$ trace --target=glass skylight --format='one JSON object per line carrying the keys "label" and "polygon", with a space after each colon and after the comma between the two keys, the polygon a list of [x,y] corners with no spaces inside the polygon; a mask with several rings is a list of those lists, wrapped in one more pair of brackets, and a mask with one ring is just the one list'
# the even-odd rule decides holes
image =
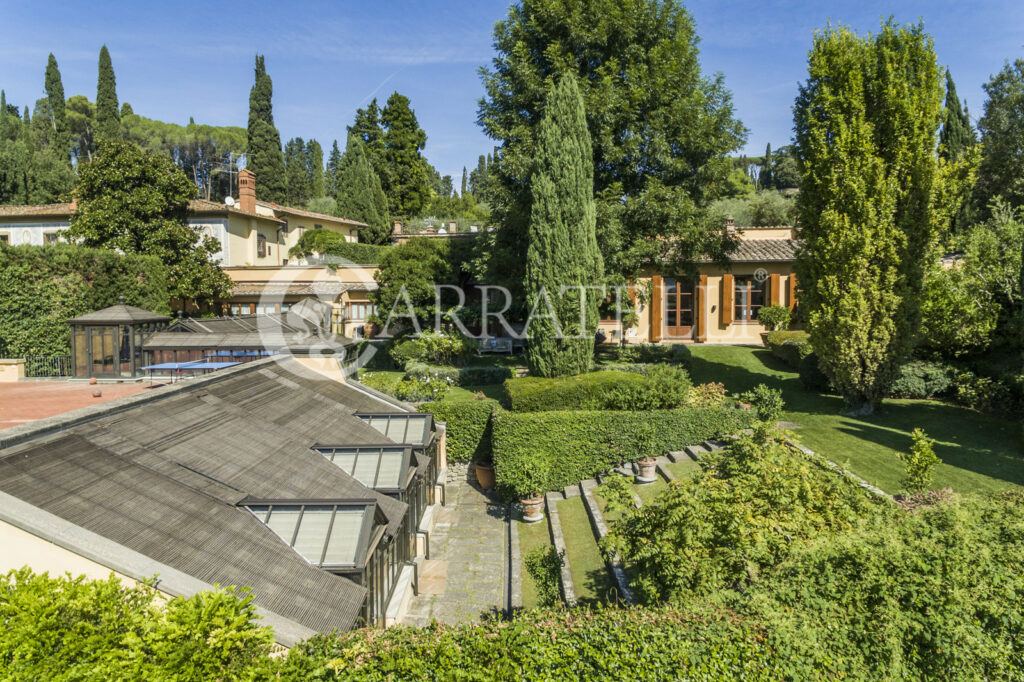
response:
{"label": "glass skylight", "polygon": [[361,540],[367,520],[372,518],[372,512],[367,505],[314,505],[273,504],[248,506],[249,511],[265,524],[286,543],[312,564],[319,566],[357,566],[362,562],[358,554]]}
{"label": "glass skylight", "polygon": [[393,442],[420,447],[424,446],[428,439],[428,432],[431,416],[427,414],[396,413],[392,414],[360,414],[356,415]]}
{"label": "glass skylight", "polygon": [[341,448],[319,447],[320,452],[337,466],[367,487],[385,490],[402,489],[410,459],[408,449],[396,447],[349,447]]}

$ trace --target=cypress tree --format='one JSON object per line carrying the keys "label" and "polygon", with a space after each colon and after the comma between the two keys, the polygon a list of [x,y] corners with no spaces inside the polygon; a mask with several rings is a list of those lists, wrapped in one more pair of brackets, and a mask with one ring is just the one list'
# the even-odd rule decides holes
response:
{"label": "cypress tree", "polygon": [[381,123],[384,127],[383,142],[383,162],[385,170],[381,175],[383,189],[388,198],[390,213],[401,216],[414,217],[420,214],[430,198],[427,163],[421,153],[426,143],[426,134],[420,127],[407,97],[395,92],[389,98],[381,114]]}
{"label": "cypress tree", "polygon": [[365,108],[357,109],[353,125],[348,127],[348,131],[355,133],[362,139],[368,160],[375,173],[382,178],[385,173],[385,167],[383,147],[384,131],[381,124],[381,112],[375,97]]}
{"label": "cypress tree", "polygon": [[939,134],[940,154],[945,158],[954,162],[958,160],[967,148],[976,144],[977,138],[966,111],[959,98],[950,72],[947,67],[946,74],[946,91],[945,108],[942,127]]}
{"label": "cypress tree", "polygon": [[321,198],[325,196],[325,179],[323,153],[323,149],[317,140],[312,139],[307,142],[306,151],[306,157],[308,180],[308,185],[310,194],[310,198]]}
{"label": "cypress tree", "polygon": [[387,242],[390,233],[388,216],[385,207],[380,206],[381,194],[380,183],[369,163],[362,138],[356,132],[351,132],[338,169],[338,192],[336,196],[337,212],[339,216],[367,223],[368,227],[360,231],[360,240],[373,244],[382,244]]}
{"label": "cypress tree", "polygon": [[766,146],[765,156],[759,174],[759,181],[760,189],[768,189],[772,187],[772,154],[771,145],[769,142]]}
{"label": "cypress tree", "polygon": [[328,158],[325,176],[325,196],[336,197],[338,193],[338,172],[340,165],[342,156],[336,139],[334,140],[332,146],[330,154]]}
{"label": "cypress tree", "polygon": [[800,250],[796,267],[802,291],[800,304],[821,367],[856,414],[870,414],[887,394],[898,367],[912,349],[920,324],[920,305],[925,271],[933,258],[937,240],[933,191],[938,165],[935,148],[942,115],[940,74],[931,40],[920,25],[902,28],[887,22],[879,33],[863,39],[845,27],[830,28],[816,35],[809,58],[809,77],[801,87],[794,109],[797,152],[804,172],[798,198]]}
{"label": "cypress tree", "polygon": [[52,124],[51,148],[56,157],[70,164],[71,160],[70,151],[70,137],[65,108],[66,104],[60,71],[54,55],[50,53],[45,74],[45,88],[47,95]]}
{"label": "cypress tree", "polygon": [[109,52],[105,44],[100,50],[99,61],[96,106],[96,128],[95,137],[97,141],[104,140],[115,140],[121,138],[118,101],[116,91],[116,81]]}
{"label": "cypress tree", "polygon": [[285,203],[291,206],[303,206],[309,198],[309,180],[305,141],[297,136],[286,143],[284,153],[287,188]]}
{"label": "cypress tree", "polygon": [[265,68],[264,57],[258,54],[255,59],[255,81],[250,93],[250,108],[247,133],[248,145],[246,167],[256,175],[256,193],[258,198],[275,203],[283,203],[286,199],[287,191],[287,181],[284,157],[281,147],[280,135],[273,122],[272,105],[272,82]]}
{"label": "cypress tree", "polygon": [[[575,77],[569,72],[550,91],[539,130],[530,181],[531,203],[525,271],[525,288],[528,308],[535,309],[528,327],[527,361],[532,374],[547,377],[580,374],[592,367],[598,302],[597,292],[588,292],[581,329],[580,290],[562,291],[563,287],[595,286],[603,280],[603,260],[597,244],[595,229],[596,210],[593,193],[593,152],[582,99]],[[557,321],[541,316],[548,311],[544,296],[550,301]]]}
{"label": "cypress tree", "polygon": [[462,174],[460,198],[466,198],[468,182],[467,169],[464,165]]}

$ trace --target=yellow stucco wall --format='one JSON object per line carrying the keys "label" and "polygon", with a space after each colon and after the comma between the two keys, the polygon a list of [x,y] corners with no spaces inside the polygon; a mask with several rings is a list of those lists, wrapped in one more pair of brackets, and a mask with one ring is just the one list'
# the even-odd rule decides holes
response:
{"label": "yellow stucco wall", "polygon": [[134,579],[112,571],[107,567],[30,533],[9,523],[0,521],[0,545],[3,549],[0,553],[0,574],[28,565],[35,573],[47,572],[52,576],[62,575],[66,572],[75,576],[82,575],[95,580],[106,580],[112,572],[127,585],[133,586],[139,584]]}

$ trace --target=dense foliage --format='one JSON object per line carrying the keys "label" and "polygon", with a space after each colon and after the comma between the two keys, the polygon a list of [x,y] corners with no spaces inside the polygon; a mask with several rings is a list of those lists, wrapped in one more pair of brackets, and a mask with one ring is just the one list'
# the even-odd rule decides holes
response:
{"label": "dense foliage", "polygon": [[931,40],[921,26],[899,27],[889,22],[876,34],[863,39],[845,27],[830,28],[817,34],[809,58],[809,78],[801,87],[794,110],[797,149],[804,174],[799,198],[801,251],[796,264],[802,291],[801,308],[822,368],[852,408],[867,414],[885,397],[897,366],[911,351],[920,320],[919,308],[925,270],[936,246],[938,229],[932,214],[937,169],[936,136],[942,113],[939,70]]}
{"label": "dense foliage", "polygon": [[102,45],[99,55],[96,106],[96,116],[95,137],[98,143],[121,140],[120,127],[120,115],[116,90],[116,80],[110,55],[106,45]]}
{"label": "dense foliage", "polygon": [[599,291],[586,289],[602,284],[604,266],[595,235],[594,172],[592,149],[581,96],[574,76],[569,72],[550,91],[538,134],[530,181],[531,211],[527,240],[524,288],[531,314],[527,321],[526,359],[532,375],[543,377],[574,375],[588,371],[593,363],[594,339],[598,317]]}
{"label": "dense foliage", "polygon": [[[463,284],[466,278],[466,263],[473,245],[465,240],[453,241],[414,237],[403,243],[385,249],[379,263],[380,269],[374,276],[381,286],[370,295],[377,308],[377,316],[382,326],[393,313],[391,333],[414,329],[413,317],[422,329],[435,327],[437,314],[447,311],[459,302],[453,287]],[[441,310],[438,311],[435,285],[447,285],[441,292]]]}
{"label": "dense foliage", "polygon": [[526,0],[512,5],[506,18],[495,26],[494,43],[497,55],[482,75],[487,96],[481,101],[478,116],[484,131],[501,144],[490,168],[492,206],[500,223],[492,260],[494,281],[522,282],[530,214],[530,180],[542,116],[550,85],[569,72],[578,78],[592,142],[598,240],[608,276],[635,275],[647,264],[671,265],[692,261],[706,254],[719,257],[730,244],[724,239],[717,220],[706,207],[722,190],[730,166],[724,156],[740,146],[746,131],[733,117],[731,97],[720,76],[708,77],[701,73],[694,22],[684,7],[673,0],[642,0],[626,3],[610,0],[569,4],[556,0]]}
{"label": "dense foliage", "polygon": [[390,247],[356,242],[349,242],[343,234],[326,229],[304,231],[298,241],[289,251],[289,256],[295,258],[305,258],[330,264],[340,261],[363,265],[377,265]]}
{"label": "dense foliage", "polygon": [[419,411],[432,413],[436,420],[445,422],[447,426],[447,457],[449,462],[492,461],[492,442],[491,419],[493,411],[497,408],[497,401],[484,399],[484,400],[427,402],[419,406]]}
{"label": "dense foliage", "polygon": [[807,332],[795,330],[793,331],[779,330],[768,333],[767,342],[768,347],[772,354],[794,369],[798,368],[801,360],[813,351]]}
{"label": "dense foliage", "polygon": [[736,433],[751,424],[755,415],[750,411],[711,407],[642,411],[588,411],[576,410],[533,412],[511,412],[500,410],[494,414],[493,441],[497,485],[505,495],[519,496],[556,490],[604,472],[625,461],[633,461],[648,456],[656,456],[710,439]]}
{"label": "dense foliage", "polygon": [[388,244],[391,231],[391,222],[387,202],[380,180],[368,161],[362,139],[354,133],[350,133],[344,154],[340,158],[336,173],[336,214],[365,223],[369,226],[360,230],[360,240],[370,244]]}
{"label": "dense foliage", "polygon": [[265,676],[271,668],[269,656],[273,642],[272,630],[255,624],[256,610],[250,598],[226,591],[206,592],[189,598],[175,597],[163,604],[157,592],[145,586],[126,586],[113,576],[106,580],[34,575],[27,568],[9,572],[0,579],[0,622],[4,622],[4,637],[0,639],[0,669],[5,679],[66,681],[89,679],[127,680],[136,679],[168,679],[201,682],[212,679],[239,679]]}
{"label": "dense foliage", "polygon": [[196,231],[186,223],[188,201],[195,195],[196,187],[169,158],[149,153],[125,142],[105,142],[92,162],[79,164],[78,208],[71,218],[67,236],[87,246],[117,249],[123,253],[155,256],[168,266],[171,297],[186,300],[210,300],[230,290],[230,280],[217,266],[214,256],[221,248],[219,242]]}
{"label": "dense foliage", "polygon": [[266,70],[263,54],[255,57],[255,80],[250,92],[247,134],[247,145],[246,168],[254,173],[257,198],[274,203],[284,203],[287,196],[287,177],[280,135],[274,124],[272,108],[272,81]]}
{"label": "dense foliage", "polygon": [[0,246],[0,298],[4,303],[0,310],[0,357],[22,357],[26,355],[53,355],[70,353],[70,332],[67,321],[73,317],[117,304],[121,295],[127,303],[152,311],[169,314],[168,271],[156,257],[131,254],[122,255],[112,250],[89,248],[66,244],[48,246]]}
{"label": "dense foliage", "polygon": [[525,377],[506,380],[504,386],[510,410],[520,412],[563,410],[637,410],[670,409],[686,406],[692,384],[687,373],[679,367],[667,365],[650,365],[644,373],[616,371],[599,371],[576,376],[553,379],[538,377]]}
{"label": "dense foliage", "polygon": [[1001,197],[1014,207],[1024,207],[1024,155],[1020,154],[1024,146],[1024,59],[1020,58],[1006,64],[984,87],[988,96],[983,113],[978,125],[981,135],[983,151],[976,195],[979,206],[984,208],[996,197]]}

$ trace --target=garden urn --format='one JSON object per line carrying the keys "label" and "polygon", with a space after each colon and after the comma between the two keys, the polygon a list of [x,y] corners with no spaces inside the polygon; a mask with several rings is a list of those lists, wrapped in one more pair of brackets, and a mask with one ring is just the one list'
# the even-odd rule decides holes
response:
{"label": "garden urn", "polygon": [[536,495],[526,496],[521,498],[521,502],[523,509],[523,521],[529,523],[537,522],[543,519],[543,511],[544,497],[538,494]]}
{"label": "garden urn", "polygon": [[643,484],[652,483],[657,480],[657,472],[656,474],[657,460],[653,457],[645,457],[637,461],[638,473],[636,477],[636,481]]}
{"label": "garden urn", "polygon": [[489,463],[477,462],[474,466],[475,473],[477,481],[481,488],[486,491],[492,489],[495,483],[495,475],[493,465]]}

